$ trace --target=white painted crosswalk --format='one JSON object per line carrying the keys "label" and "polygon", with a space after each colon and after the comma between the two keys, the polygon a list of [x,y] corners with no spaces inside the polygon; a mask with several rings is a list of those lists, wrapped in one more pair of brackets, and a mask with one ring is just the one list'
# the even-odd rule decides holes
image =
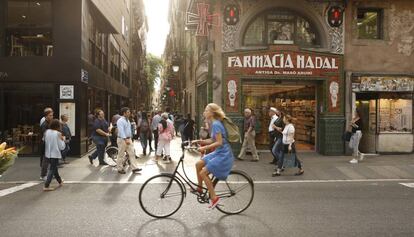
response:
{"label": "white painted crosswalk", "polygon": [[410,188],[414,188],[414,183],[399,183],[402,185]]}
{"label": "white painted crosswalk", "polygon": [[5,189],[1,190],[0,191],[0,197],[1,197],[17,192],[27,188],[29,188],[37,185],[41,182],[29,182],[20,185]]}

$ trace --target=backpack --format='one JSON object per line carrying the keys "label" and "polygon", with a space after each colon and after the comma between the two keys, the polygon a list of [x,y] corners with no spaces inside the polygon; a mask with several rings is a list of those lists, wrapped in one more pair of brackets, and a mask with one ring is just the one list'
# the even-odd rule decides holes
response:
{"label": "backpack", "polygon": [[224,117],[223,121],[222,121],[227,133],[227,140],[232,143],[241,143],[241,138],[239,128],[236,124],[234,124],[230,118],[226,117]]}
{"label": "backpack", "polygon": [[141,133],[145,133],[149,131],[149,125],[148,121],[144,120],[142,120],[141,123],[140,127],[140,131]]}

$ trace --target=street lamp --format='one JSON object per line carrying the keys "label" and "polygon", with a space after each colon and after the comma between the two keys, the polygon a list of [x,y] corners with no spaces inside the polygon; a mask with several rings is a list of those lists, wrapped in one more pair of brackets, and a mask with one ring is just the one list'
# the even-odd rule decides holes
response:
{"label": "street lamp", "polygon": [[179,70],[179,66],[178,65],[174,65],[172,66],[173,72],[178,72]]}

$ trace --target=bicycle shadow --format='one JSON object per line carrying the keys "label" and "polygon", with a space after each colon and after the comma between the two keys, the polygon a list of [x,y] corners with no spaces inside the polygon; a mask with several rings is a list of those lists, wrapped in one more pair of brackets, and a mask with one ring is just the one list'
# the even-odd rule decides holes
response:
{"label": "bicycle shadow", "polygon": [[180,220],[172,218],[165,218],[163,219],[153,219],[149,220],[142,225],[139,228],[136,236],[140,237],[144,236],[148,237],[153,236],[169,236],[167,237],[174,236],[184,236],[182,237],[192,236],[190,228]]}
{"label": "bicycle shadow", "polygon": [[239,214],[237,215],[224,215],[219,218],[216,222],[204,222],[195,228],[196,233],[193,233],[197,236],[219,236],[223,237],[234,236],[278,236],[272,230],[264,221],[259,218],[245,214]]}
{"label": "bicycle shadow", "polygon": [[182,221],[176,218],[152,219],[146,222],[139,228],[136,236],[185,236],[195,236],[199,237],[208,236],[208,237],[215,236],[225,237],[236,236],[277,236],[265,222],[259,218],[243,214],[237,215],[224,215],[212,222],[200,219],[201,223],[193,223],[194,227],[190,228]]}

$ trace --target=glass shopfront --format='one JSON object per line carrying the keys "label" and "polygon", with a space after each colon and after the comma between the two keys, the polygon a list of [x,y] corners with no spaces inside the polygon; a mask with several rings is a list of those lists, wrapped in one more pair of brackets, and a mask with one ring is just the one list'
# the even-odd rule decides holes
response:
{"label": "glass shopfront", "polygon": [[413,152],[413,100],[414,78],[408,77],[384,76],[363,76],[361,77],[353,77],[353,99],[355,107],[360,111],[365,125],[361,142],[361,151],[371,153],[384,152],[382,153],[393,152]]}
{"label": "glass shopfront", "polygon": [[316,127],[317,115],[316,111],[317,107],[316,96],[316,85],[312,84],[295,85],[283,84],[272,84],[249,82],[243,83],[243,106],[252,109],[260,125],[260,131],[256,136],[256,142],[259,147],[265,148],[269,145],[268,128],[270,120],[268,113],[269,108],[273,107],[277,108],[284,113],[293,116],[296,131],[295,135],[298,150],[315,150],[316,136]]}
{"label": "glass shopfront", "polygon": [[[43,116],[43,111],[45,107],[52,107],[56,112],[56,108],[54,102],[54,84],[44,84],[27,83],[23,84],[11,83],[4,83],[0,86],[1,104],[0,103],[2,117],[0,127],[1,134],[0,138],[14,146],[21,148],[20,154],[34,154],[39,152],[38,147],[41,138],[40,131],[40,120]],[[56,113],[55,117],[59,116]]]}

